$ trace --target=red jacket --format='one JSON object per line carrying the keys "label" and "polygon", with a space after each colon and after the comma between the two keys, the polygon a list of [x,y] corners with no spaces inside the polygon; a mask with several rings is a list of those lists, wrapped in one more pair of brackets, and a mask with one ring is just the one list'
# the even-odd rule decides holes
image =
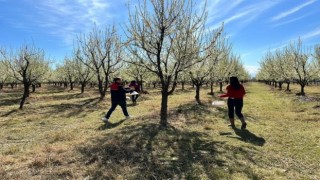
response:
{"label": "red jacket", "polygon": [[239,99],[243,99],[244,96],[246,92],[245,91],[244,87],[241,85],[240,84],[240,89],[235,89],[231,87],[233,86],[229,85],[228,85],[226,89],[227,91],[227,93],[219,96],[222,97],[227,97]]}
{"label": "red jacket", "polygon": [[110,85],[111,95],[111,101],[113,102],[117,102],[126,101],[126,95],[124,95],[130,91],[125,90],[122,85],[114,82]]}

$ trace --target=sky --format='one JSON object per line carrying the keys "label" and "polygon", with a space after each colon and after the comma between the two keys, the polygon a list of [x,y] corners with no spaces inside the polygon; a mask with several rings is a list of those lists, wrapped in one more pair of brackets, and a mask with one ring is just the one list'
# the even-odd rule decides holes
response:
{"label": "sky", "polygon": [[[225,31],[233,46],[234,51],[241,56],[241,59],[247,69],[251,74],[255,74],[259,67],[259,62],[266,51],[280,48],[300,37],[306,46],[312,46],[320,42],[320,0],[207,0],[206,8],[208,12],[207,27],[213,29],[218,27],[224,22]],[[37,47],[44,49],[46,53],[49,57],[57,62],[62,62],[65,56],[72,52],[74,41],[79,34],[88,32],[92,29],[93,23],[103,27],[108,25],[115,24],[121,32],[128,19],[128,0],[0,0],[0,46],[12,48],[17,48],[24,44],[33,44]],[[202,7],[204,0],[195,0],[197,6]]]}

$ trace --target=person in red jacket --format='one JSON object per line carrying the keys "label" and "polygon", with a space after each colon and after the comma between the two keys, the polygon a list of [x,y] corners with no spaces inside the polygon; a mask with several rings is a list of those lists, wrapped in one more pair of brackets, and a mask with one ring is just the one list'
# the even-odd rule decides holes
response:
{"label": "person in red jacket", "polygon": [[243,98],[245,94],[246,93],[244,88],[240,83],[237,77],[230,77],[230,85],[228,85],[226,89],[227,91],[227,93],[219,96],[222,97],[228,97],[227,106],[228,104],[228,114],[230,121],[230,125],[233,129],[235,127],[234,118],[234,111],[240,120],[241,120],[242,124],[241,129],[246,129],[247,124],[241,111],[242,111],[243,105]]}
{"label": "person in red jacket", "polygon": [[110,85],[111,97],[111,107],[105,116],[105,117],[102,118],[102,122],[103,121],[107,123],[112,113],[116,108],[119,105],[122,109],[124,116],[125,114],[126,119],[129,119],[130,117],[127,110],[126,103],[126,93],[130,93],[130,89],[127,89],[123,88],[121,78],[114,78],[114,82]]}

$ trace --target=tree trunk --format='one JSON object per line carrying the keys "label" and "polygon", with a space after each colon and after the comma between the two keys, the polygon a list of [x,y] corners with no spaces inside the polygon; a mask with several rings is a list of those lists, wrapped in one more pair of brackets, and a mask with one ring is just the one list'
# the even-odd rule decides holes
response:
{"label": "tree trunk", "polygon": [[198,104],[201,104],[200,97],[200,92],[201,84],[196,84],[196,94],[195,98]]}
{"label": "tree trunk", "polygon": [[70,81],[70,90],[73,90],[74,86],[74,83]]}
{"label": "tree trunk", "polygon": [[82,82],[81,85],[81,94],[85,93],[84,92],[84,89],[86,84]]}
{"label": "tree trunk", "polygon": [[140,78],[141,82],[140,83],[140,88],[141,92],[145,92],[144,91],[143,78],[141,74]]}
{"label": "tree trunk", "polygon": [[182,90],[185,90],[184,86],[185,84],[185,82],[181,82],[182,88]]}
{"label": "tree trunk", "polygon": [[287,86],[286,91],[290,91],[290,82],[287,82]]}
{"label": "tree trunk", "polygon": [[23,96],[21,100],[19,109],[23,109],[23,107],[27,98],[28,98],[30,93],[29,89],[29,85],[30,86],[28,82],[25,82],[23,83],[24,87],[24,91]]}
{"label": "tree trunk", "polygon": [[304,84],[299,86],[301,86],[300,94],[301,96],[305,96],[304,87],[306,86]]}
{"label": "tree trunk", "polygon": [[282,89],[282,86],[283,82],[279,82],[279,89],[283,90]]}
{"label": "tree trunk", "polygon": [[3,83],[0,83],[0,90],[4,89],[3,88]]}
{"label": "tree trunk", "polygon": [[36,85],[34,84],[30,85],[32,86],[32,93],[34,93],[36,89]]}
{"label": "tree trunk", "polygon": [[103,81],[99,79],[98,81],[98,85],[100,96],[100,100],[103,100],[105,97],[105,92],[103,86]]}
{"label": "tree trunk", "polygon": [[223,92],[222,87],[223,89],[223,83],[221,82],[219,82],[220,88],[220,92]]}
{"label": "tree trunk", "polygon": [[212,81],[210,84],[210,94],[213,95],[214,95],[213,88],[214,83]]}
{"label": "tree trunk", "polygon": [[167,122],[168,114],[167,116],[168,106],[168,98],[169,94],[168,94],[167,90],[162,90],[161,108],[160,115],[160,125],[163,127],[167,127],[168,123]]}

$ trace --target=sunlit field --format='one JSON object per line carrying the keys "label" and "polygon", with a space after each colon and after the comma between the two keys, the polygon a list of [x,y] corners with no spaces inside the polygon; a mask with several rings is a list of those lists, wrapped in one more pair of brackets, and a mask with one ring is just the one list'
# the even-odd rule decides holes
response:
{"label": "sunlit field", "polygon": [[244,99],[245,105],[243,110],[248,124],[247,130],[240,130],[240,120],[235,121],[238,128],[234,130],[228,127],[227,110],[226,106],[216,107],[211,105],[211,101],[218,98],[207,95],[209,89],[205,86],[201,92],[202,106],[195,103],[194,97],[195,93],[192,87],[186,86],[186,90],[182,91],[180,87],[169,99],[169,128],[159,128],[160,90],[148,88],[149,94],[145,94],[138,99],[138,103],[135,107],[128,100],[128,110],[133,119],[125,120],[119,107],[112,115],[110,123],[106,124],[100,120],[108,109],[110,104],[109,93],[106,100],[99,102],[99,95],[96,89],[87,88],[84,94],[80,94],[78,88],[72,91],[58,87],[45,85],[31,94],[23,110],[18,110],[22,90],[19,88],[11,89],[7,87],[0,91],[0,179],[159,179],[320,179],[320,133],[319,129],[320,117],[320,86],[306,86],[306,97],[299,97],[294,94],[299,91],[299,86],[293,85],[290,93],[278,90],[261,83],[246,83],[247,94]]}

